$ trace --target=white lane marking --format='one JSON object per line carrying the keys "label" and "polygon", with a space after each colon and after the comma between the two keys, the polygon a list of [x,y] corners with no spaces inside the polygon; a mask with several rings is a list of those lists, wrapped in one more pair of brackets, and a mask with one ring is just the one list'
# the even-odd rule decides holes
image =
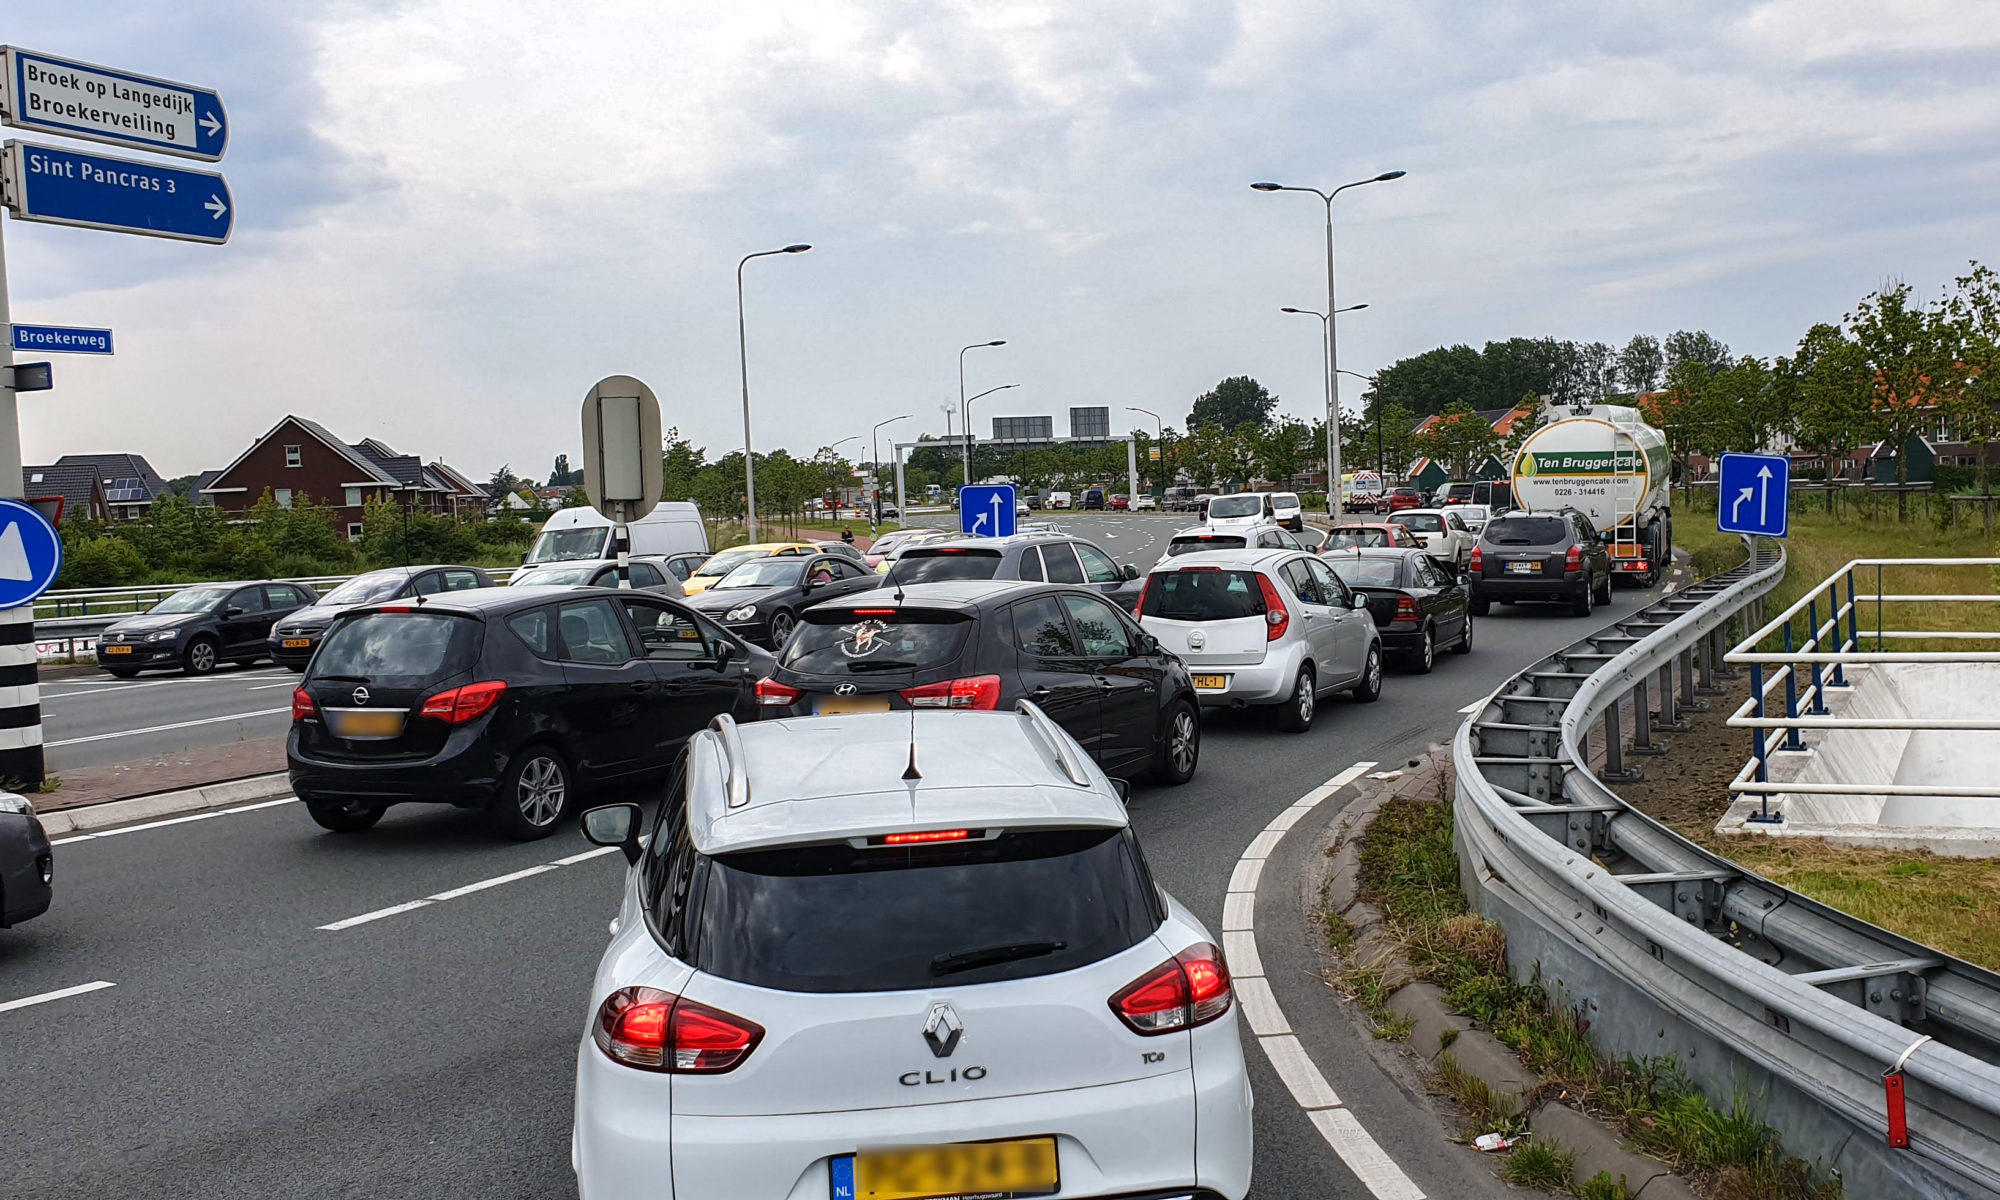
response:
{"label": "white lane marking", "polygon": [[289,713],[291,709],[287,706],[217,716],[155,726],[115,731],[66,739],[45,743],[50,748],[103,741],[133,736],[145,735],[226,722]]}
{"label": "white lane marking", "polygon": [[284,680],[274,684],[268,684],[247,688],[246,691],[269,690],[276,688],[294,687],[297,686],[288,680]]}
{"label": "white lane marking", "polygon": [[191,678],[176,678],[143,682],[135,682],[113,679],[69,679],[53,680],[43,683],[42,687],[82,687],[88,690],[62,694],[66,696],[79,696],[175,685],[220,684],[256,679],[270,678],[279,673],[274,668],[260,671],[222,676],[211,676]]}
{"label": "white lane marking", "polygon": [[288,796],[279,799],[214,810],[100,831],[76,835],[52,840],[50,845],[58,846],[182,824],[299,802],[296,797]]}
{"label": "white lane marking", "polygon": [[11,1011],[96,991],[115,987],[115,983],[100,980],[93,982],[0,1003],[0,1012]]}
{"label": "white lane marking", "polygon": [[1281,812],[1246,846],[1233,872],[1225,899],[1222,938],[1243,1017],[1295,1102],[1306,1112],[1329,1146],[1377,1200],[1425,1200],[1425,1195],[1381,1148],[1340,1100],[1295,1036],[1269,984],[1256,946],[1254,927],[1256,886],[1261,880],[1262,867],[1291,826],[1324,801],[1378,765],[1371,761],[1352,764]]}
{"label": "white lane marking", "polygon": [[336,921],[317,927],[321,931],[339,931],[462,897],[489,889],[551,872],[614,852],[619,847],[601,847],[594,850],[526,868],[434,894],[422,899],[407,902]]}

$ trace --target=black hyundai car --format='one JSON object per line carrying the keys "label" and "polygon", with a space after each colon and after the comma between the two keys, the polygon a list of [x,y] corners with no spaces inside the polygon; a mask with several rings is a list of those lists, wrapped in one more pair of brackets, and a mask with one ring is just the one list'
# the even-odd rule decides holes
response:
{"label": "black hyundai car", "polygon": [[775,667],[770,655],[745,643],[679,603],[654,593],[575,587],[521,587],[481,589],[348,610],[331,629],[293,695],[293,721],[287,748],[290,783],[317,824],[342,833],[368,829],[393,804],[422,801],[485,810],[500,832],[524,840],[546,836],[576,806],[577,792],[665,770],[685,739],[723,711],[751,719],[754,681]]}
{"label": "black hyundai car", "polygon": [[276,622],[317,601],[319,595],[305,583],[265,581],[195,585],[173,594],[143,614],[114,622],[99,637],[96,650],[97,663],[117,678],[130,678],[147,669],[176,669],[203,676],[224,662],[251,663],[270,654],[269,635]]}
{"label": "black hyundai car", "polygon": [[885,579],[844,555],[820,554],[816,555],[782,555],[753,559],[740,565],[707,590],[687,602],[745,640],[777,650],[785,645],[802,611],[808,606],[878,588]]}
{"label": "black hyundai car", "polygon": [[1400,655],[1417,674],[1432,671],[1438,651],[1447,647],[1457,654],[1470,653],[1474,638],[1469,580],[1419,549],[1361,547],[1324,553],[1323,560],[1351,588],[1364,595],[1384,648]]}
{"label": "black hyundai car", "polygon": [[1092,753],[1108,775],[1145,774],[1174,785],[1192,778],[1199,756],[1201,725],[1193,684],[1184,666],[1116,605],[1083,587],[995,581],[961,581],[883,590],[805,611],[774,672],[755,687],[760,712],[773,716],[808,716],[921,708],[1005,710],[1022,698],[1034,702]]}
{"label": "black hyundai car", "polygon": [[1111,556],[1090,541],[1066,535],[1030,534],[1004,538],[977,538],[915,546],[902,551],[888,574],[894,582],[908,584],[981,579],[1040,581],[1085,585],[1131,612],[1145,586],[1136,567],[1116,563]]}
{"label": "black hyundai car", "polygon": [[0,928],[9,927],[44,913],[51,903],[53,867],[51,844],[36,815],[32,802],[25,797],[0,790]]}
{"label": "black hyundai car", "polygon": [[491,576],[482,568],[452,565],[394,567],[356,575],[319,598],[317,602],[274,624],[267,642],[272,661],[302,673],[313,652],[336,618],[348,608],[398,599],[495,586]]}

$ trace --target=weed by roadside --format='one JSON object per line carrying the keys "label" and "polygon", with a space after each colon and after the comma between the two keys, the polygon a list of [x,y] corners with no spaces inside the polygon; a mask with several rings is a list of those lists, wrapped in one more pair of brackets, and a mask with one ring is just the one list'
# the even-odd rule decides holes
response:
{"label": "weed by roadside", "polygon": [[1516,1145],[1501,1165],[1500,1175],[1510,1183],[1520,1186],[1568,1190],[1571,1183],[1577,1155],[1557,1142],[1546,1140],[1529,1140]]}

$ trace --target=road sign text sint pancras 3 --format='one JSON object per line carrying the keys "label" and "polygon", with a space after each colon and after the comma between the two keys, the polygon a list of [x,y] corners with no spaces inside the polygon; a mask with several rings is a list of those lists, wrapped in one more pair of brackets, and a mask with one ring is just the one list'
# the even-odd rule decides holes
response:
{"label": "road sign text sint pancras 3", "polygon": [[227,241],[234,222],[234,208],[227,185],[220,174],[8,140],[5,159],[5,202],[17,219],[220,244]]}

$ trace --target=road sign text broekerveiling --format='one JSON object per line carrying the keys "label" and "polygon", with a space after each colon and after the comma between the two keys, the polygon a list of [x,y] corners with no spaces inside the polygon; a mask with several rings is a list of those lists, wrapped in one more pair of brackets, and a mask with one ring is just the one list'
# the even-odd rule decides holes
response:
{"label": "road sign text broekerveiling", "polygon": [[1720,455],[1718,473],[1718,527],[1721,532],[1781,538],[1788,535],[1789,458],[1782,455],[1727,453]]}
{"label": "road sign text broekerveiling", "polygon": [[213,162],[222,158],[228,139],[227,114],[214,90],[11,47],[0,47],[0,108],[8,125],[35,131]]}

